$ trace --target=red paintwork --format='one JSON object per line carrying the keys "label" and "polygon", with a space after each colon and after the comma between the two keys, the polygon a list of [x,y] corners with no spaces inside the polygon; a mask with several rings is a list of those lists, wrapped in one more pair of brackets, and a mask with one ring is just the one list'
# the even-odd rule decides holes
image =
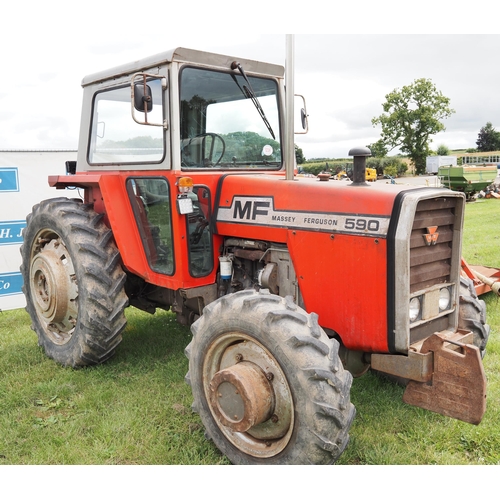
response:
{"label": "red paintwork", "polygon": [[[347,348],[366,351],[387,352],[387,262],[385,238],[376,238],[353,235],[336,234],[331,239],[331,233],[225,223],[218,223],[217,228],[220,233],[287,243],[293,261],[306,309],[318,313],[320,324],[339,333]],[[273,195],[275,209],[354,214],[391,215],[395,196],[404,188],[399,187],[379,189],[374,185],[355,187],[348,182],[338,181],[320,182],[314,179],[298,179],[294,181],[277,180],[268,176],[242,178],[234,176],[225,179],[220,200],[220,206],[231,206],[232,195],[255,196]]]}
{"label": "red paintwork", "polygon": [[340,333],[346,347],[350,349],[383,352],[387,351],[387,311],[386,240],[344,235],[336,235],[332,240],[329,234],[300,231],[290,231],[288,242],[306,309],[318,313],[321,325]]}
{"label": "red paintwork", "polygon": [[[166,178],[169,183],[172,196],[177,193],[176,180],[183,175],[170,171],[132,171],[124,172],[102,172],[98,174],[81,173],[71,176],[49,176],[49,185],[61,189],[67,186],[77,186],[85,189],[85,202],[93,202],[96,211],[106,214],[106,220],[112,231],[121,255],[124,266],[131,272],[156,285],[175,290],[182,288],[190,288],[215,283],[218,261],[214,262],[214,271],[206,277],[194,278],[190,276],[187,259],[178,257],[187,254],[185,216],[178,215],[173,204],[172,215],[172,229],[176,237],[174,238],[175,272],[172,276],[168,276],[154,272],[149,266],[126,189],[126,180],[130,177],[150,176],[155,177],[161,176]],[[197,179],[197,183],[207,185],[212,193],[212,199],[218,177],[212,175]],[[216,236],[213,241],[217,250],[221,243],[221,238]]]}
{"label": "red paintwork", "polygon": [[[318,313],[320,325],[338,332],[347,348],[372,352],[388,352],[387,335],[387,246],[385,237],[372,237],[288,228],[285,224],[281,227],[268,227],[261,225],[217,222],[214,238],[214,271],[208,276],[201,278],[191,278],[187,266],[187,259],[181,257],[187,253],[185,220],[173,207],[172,214],[176,260],[175,275],[165,276],[154,272],[149,268],[125,187],[126,178],[133,176],[163,176],[169,181],[172,194],[176,193],[175,183],[177,178],[187,175],[193,178],[194,184],[206,185],[211,193],[212,204],[215,203],[217,185],[222,174],[216,171],[210,172],[141,171],[137,172],[82,173],[72,176],[51,177],[49,183],[56,187],[77,186],[86,188],[87,201],[95,201],[97,211],[105,212],[126,268],[150,282],[163,287],[174,289],[197,287],[215,282],[218,265],[218,252],[224,236],[234,236],[272,241],[287,244],[293,261],[306,309]],[[221,207],[230,207],[234,196],[273,196],[276,210],[391,216],[395,196],[405,187],[384,185],[382,189],[375,184],[352,187],[349,182],[336,181],[322,182],[315,179],[302,178],[287,182],[281,174],[250,174],[245,175],[227,175],[223,180],[219,203]]]}

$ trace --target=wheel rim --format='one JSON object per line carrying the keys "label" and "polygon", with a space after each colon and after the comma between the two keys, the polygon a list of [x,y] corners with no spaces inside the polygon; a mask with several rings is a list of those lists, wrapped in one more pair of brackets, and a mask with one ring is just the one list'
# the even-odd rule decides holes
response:
{"label": "wheel rim", "polygon": [[203,369],[204,391],[212,416],[227,439],[241,451],[254,457],[269,458],[279,453],[286,447],[292,435],[294,423],[294,409],[291,391],[287,380],[278,362],[264,346],[248,335],[236,332],[230,332],[220,336],[212,343],[205,356]]}
{"label": "wheel rim", "polygon": [[49,230],[43,230],[38,234],[33,247],[30,269],[30,285],[32,300],[38,317],[45,332],[52,342],[58,345],[63,345],[70,340],[76,324],[78,311],[77,299],[78,291],[73,263],[65,245],[57,234]]}

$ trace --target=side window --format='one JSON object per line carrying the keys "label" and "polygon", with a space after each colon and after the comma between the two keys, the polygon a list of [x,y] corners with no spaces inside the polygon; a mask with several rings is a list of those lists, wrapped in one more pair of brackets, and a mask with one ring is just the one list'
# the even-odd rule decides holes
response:
{"label": "side window", "polygon": [[159,273],[170,275],[174,274],[174,259],[169,186],[165,178],[144,178],[128,178],[127,183],[127,190],[145,250],[151,269]]}
{"label": "side window", "polygon": [[194,212],[187,216],[188,249],[189,257],[189,266],[190,274],[194,277],[199,277],[208,275],[213,269],[212,235],[210,229],[210,193],[207,187],[199,186],[195,186],[190,196],[192,196]]}
{"label": "side window", "polygon": [[[125,86],[97,93],[94,98],[91,135],[88,154],[88,160],[90,164],[133,163],[145,163],[160,162],[164,156],[164,133],[162,127],[148,126],[138,123],[133,119],[131,111],[131,95],[130,86]],[[163,112],[163,92],[160,78],[148,82],[148,86],[151,90],[152,105],[147,117],[150,122],[162,122]],[[145,114],[134,110],[137,119],[145,121]]]}

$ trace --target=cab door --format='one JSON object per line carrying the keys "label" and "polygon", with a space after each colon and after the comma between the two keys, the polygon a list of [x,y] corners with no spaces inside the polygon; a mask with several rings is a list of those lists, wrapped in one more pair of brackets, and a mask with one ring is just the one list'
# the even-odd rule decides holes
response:
{"label": "cab door", "polygon": [[210,191],[208,187],[202,185],[194,186],[191,192],[186,195],[189,199],[191,208],[189,212],[181,215],[177,209],[176,196],[171,194],[175,189],[166,177],[131,176],[126,181],[127,191],[148,266],[156,277],[147,272],[148,281],[158,284],[165,283],[159,275],[172,278],[175,282],[170,281],[167,286],[174,289],[198,285],[192,282],[211,275],[214,269],[213,239],[210,226],[211,206]]}

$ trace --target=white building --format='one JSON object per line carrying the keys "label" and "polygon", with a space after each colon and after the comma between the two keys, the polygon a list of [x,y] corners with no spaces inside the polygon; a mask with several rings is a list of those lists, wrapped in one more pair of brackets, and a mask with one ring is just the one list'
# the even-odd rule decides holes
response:
{"label": "white building", "polygon": [[0,310],[6,310],[20,308],[25,306],[25,300],[21,288],[23,283],[19,269],[21,264],[20,249],[22,242],[22,230],[26,224],[26,215],[30,213],[33,205],[44,199],[65,196],[64,192],[51,188],[48,184],[48,175],[66,175],[66,161],[76,161],[77,152],[72,150],[43,151],[19,150],[0,150]]}

